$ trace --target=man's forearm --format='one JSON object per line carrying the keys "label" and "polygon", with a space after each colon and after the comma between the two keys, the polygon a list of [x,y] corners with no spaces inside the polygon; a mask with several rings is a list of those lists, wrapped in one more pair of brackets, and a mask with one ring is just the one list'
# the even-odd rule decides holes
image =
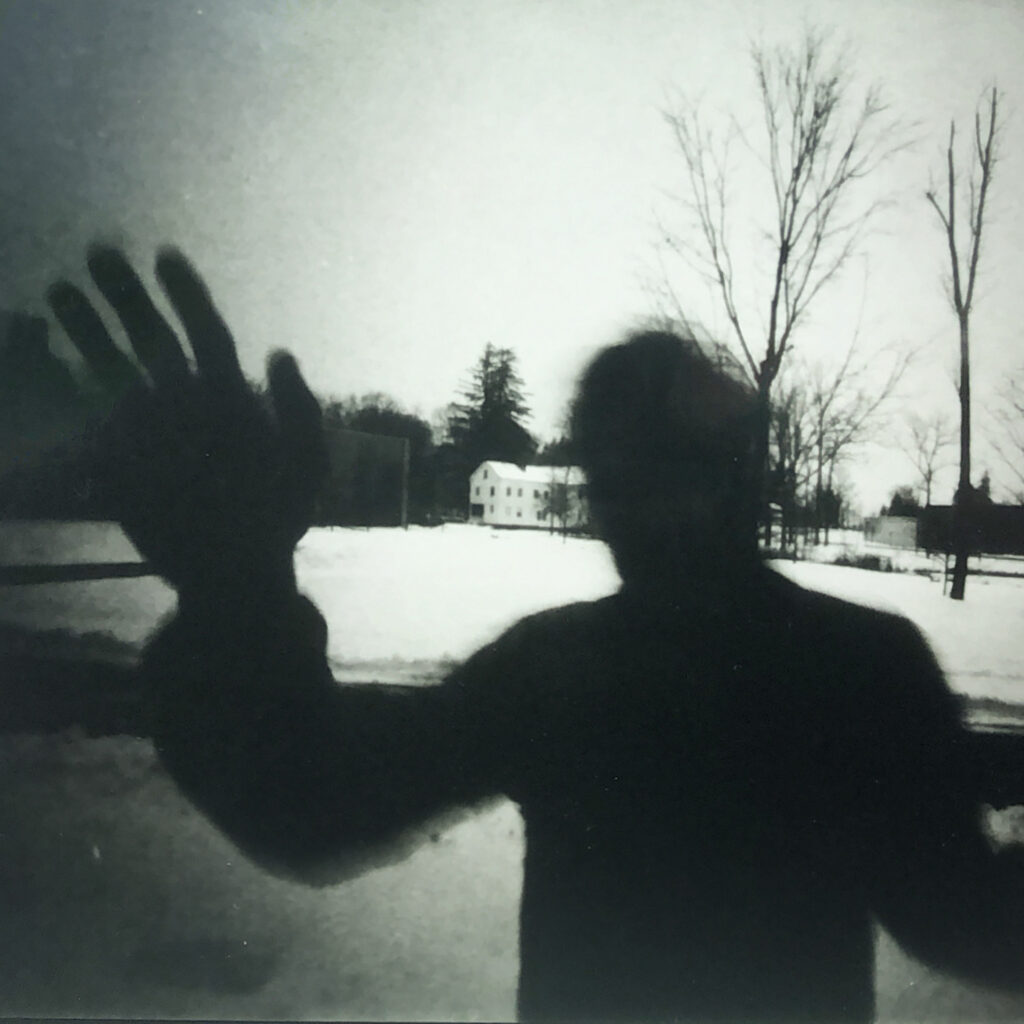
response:
{"label": "man's forearm", "polygon": [[338,780],[326,778],[317,747],[323,740],[333,684],[324,655],[326,635],[322,619],[310,603],[293,591],[278,593],[273,601],[245,592],[219,605],[211,599],[183,604],[177,616],[148,645],[142,664],[154,704],[154,735],[161,759],[189,797],[250,853],[300,866],[323,855],[338,839],[331,834],[329,806]]}
{"label": "man's forearm", "polygon": [[493,764],[497,754],[479,700],[467,698],[462,681],[415,689],[335,683],[326,664],[326,626],[312,603],[294,592],[274,601],[247,596],[223,605],[207,602],[182,607],[177,617],[152,640],[142,662],[154,699],[154,733],[160,757],[186,794],[251,857],[272,869],[310,881],[335,880],[406,855],[429,833],[501,791]]}

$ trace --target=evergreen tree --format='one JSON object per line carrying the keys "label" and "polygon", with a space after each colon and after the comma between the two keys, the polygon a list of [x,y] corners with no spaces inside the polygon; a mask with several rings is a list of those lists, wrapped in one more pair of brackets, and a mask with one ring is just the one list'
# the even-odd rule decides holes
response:
{"label": "evergreen tree", "polygon": [[920,503],[912,486],[906,485],[896,489],[892,494],[888,508],[887,514],[895,516],[917,516],[920,510]]}
{"label": "evergreen tree", "polygon": [[488,345],[472,370],[470,383],[461,391],[461,401],[456,403],[449,427],[451,442],[460,453],[470,473],[482,461],[491,459],[525,465],[536,451],[536,442],[523,424],[529,414],[522,379],[517,370],[515,353],[510,349]]}
{"label": "evergreen tree", "polygon": [[980,482],[978,486],[975,490],[976,503],[980,505],[991,505],[993,501],[991,494],[991,478],[989,473],[986,469],[983,474]]}
{"label": "evergreen tree", "polygon": [[518,372],[514,350],[488,345],[470,372],[470,379],[442,414],[444,422],[443,436],[435,451],[434,466],[438,503],[444,515],[464,516],[467,511],[467,489],[469,476],[485,460],[495,460],[524,465],[531,461],[536,450],[536,442],[524,425],[529,413],[523,381]]}

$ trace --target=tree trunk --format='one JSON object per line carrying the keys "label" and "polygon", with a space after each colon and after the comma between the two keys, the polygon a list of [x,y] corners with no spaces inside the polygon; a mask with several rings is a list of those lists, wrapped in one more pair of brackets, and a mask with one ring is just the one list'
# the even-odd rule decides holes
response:
{"label": "tree trunk", "polygon": [[959,478],[952,511],[952,520],[954,567],[950,597],[955,600],[964,600],[968,563],[968,547],[971,503],[971,423],[969,337],[967,312],[963,311],[959,314],[960,337],[960,397],[961,417],[960,440],[960,465]]}
{"label": "tree trunk", "polygon": [[821,436],[822,424],[819,418],[819,437],[817,447],[816,485],[814,505],[814,542],[816,546],[820,544],[820,538],[822,522],[822,487],[823,465],[823,440]]}
{"label": "tree trunk", "polygon": [[750,499],[752,506],[750,510],[756,538],[758,522],[763,524],[765,545],[770,547],[772,540],[772,521],[769,488],[769,461],[771,416],[770,383],[763,372],[761,378],[758,382],[758,414],[755,456],[755,479],[751,485]]}
{"label": "tree trunk", "polygon": [[408,529],[409,483],[410,457],[410,441],[406,437],[403,441],[402,456],[402,482],[400,516],[400,524],[403,529]]}
{"label": "tree trunk", "polygon": [[[833,499],[833,479],[834,461],[830,461],[828,473],[826,480],[826,485],[830,498],[830,511],[832,506],[831,503]],[[824,541],[825,547],[829,545],[830,539],[831,511],[829,517],[826,518],[824,526]],[[837,520],[837,528],[839,525],[840,514],[839,511],[839,502],[835,504]]]}

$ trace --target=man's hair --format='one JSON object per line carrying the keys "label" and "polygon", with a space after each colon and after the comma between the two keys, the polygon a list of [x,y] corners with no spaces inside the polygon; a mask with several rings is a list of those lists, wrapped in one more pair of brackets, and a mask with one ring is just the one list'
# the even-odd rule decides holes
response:
{"label": "man's hair", "polygon": [[718,352],[711,357],[696,340],[661,331],[638,332],[600,352],[582,375],[572,413],[572,434],[576,457],[587,473],[593,498],[600,500],[635,486],[652,486],[652,481],[695,473],[728,476],[737,488],[749,487],[752,476],[758,406],[753,388],[740,377],[740,371]]}

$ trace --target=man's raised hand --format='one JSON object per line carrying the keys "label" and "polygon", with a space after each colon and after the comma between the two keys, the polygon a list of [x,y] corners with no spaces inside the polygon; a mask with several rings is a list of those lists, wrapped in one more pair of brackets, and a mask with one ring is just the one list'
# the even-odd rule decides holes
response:
{"label": "man's raised hand", "polygon": [[242,374],[233,340],[201,279],[181,253],[164,249],[157,258],[156,274],[183,326],[194,358],[189,359],[176,331],[160,313],[127,259],[116,248],[96,247],[87,260],[93,281],[120,321],[135,354],[135,362],[115,344],[102,319],[85,294],[66,280],[55,283],[47,293],[55,315],[88,365],[109,414],[101,431],[96,473],[104,500],[144,557],[182,594],[217,599],[243,588],[288,584],[294,546],[310,524],[326,461],[320,409],[291,355],[278,351],[268,361],[269,407],[250,387]]}

